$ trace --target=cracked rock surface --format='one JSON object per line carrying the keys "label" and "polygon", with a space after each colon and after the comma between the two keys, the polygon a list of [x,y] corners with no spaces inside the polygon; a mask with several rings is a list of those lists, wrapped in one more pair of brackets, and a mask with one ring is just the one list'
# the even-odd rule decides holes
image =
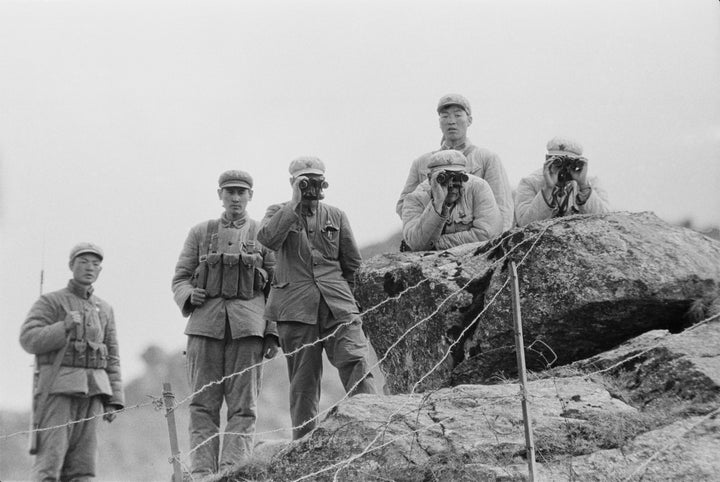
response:
{"label": "cracked rock surface", "polygon": [[679,332],[694,322],[686,316],[694,303],[720,292],[720,243],[701,234],[663,221],[650,213],[612,213],[603,215],[575,216],[546,221],[515,229],[488,243],[467,245],[442,252],[399,253],[377,256],[367,261],[358,273],[356,297],[364,309],[372,308],[363,317],[366,330],[380,358],[389,394],[471,383],[491,383],[516,376],[510,289],[508,285],[508,262],[517,264],[527,365],[532,372],[597,355],[643,333],[658,329]]}

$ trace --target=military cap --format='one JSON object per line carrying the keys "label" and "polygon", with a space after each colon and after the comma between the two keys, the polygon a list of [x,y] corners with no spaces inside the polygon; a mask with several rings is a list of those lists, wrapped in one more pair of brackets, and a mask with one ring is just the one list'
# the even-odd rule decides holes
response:
{"label": "military cap", "polygon": [[443,150],[436,152],[431,156],[427,167],[431,170],[440,169],[454,171],[465,171],[467,161],[465,155],[459,151],[450,149],[448,150]]}
{"label": "military cap", "polygon": [[556,136],[547,143],[548,156],[561,156],[578,157],[582,156],[583,148],[579,143],[572,139],[561,136]]}
{"label": "military cap", "polygon": [[71,249],[69,258],[70,264],[78,256],[84,254],[93,254],[97,256],[102,260],[104,256],[102,249],[98,246],[92,243],[86,242],[81,242],[76,245]]}
{"label": "military cap", "polygon": [[244,171],[238,170],[229,170],[222,173],[219,178],[218,183],[220,189],[230,187],[239,187],[248,189],[252,189],[253,185],[253,180],[250,174]]}
{"label": "military cap", "polygon": [[294,178],[301,175],[312,174],[324,175],[325,171],[324,163],[318,158],[313,156],[302,156],[291,161],[289,168],[290,175]]}
{"label": "military cap", "polygon": [[456,105],[462,108],[469,115],[471,115],[471,109],[469,101],[463,96],[459,94],[448,94],[440,98],[437,108],[437,112],[439,113],[446,107],[450,105]]}

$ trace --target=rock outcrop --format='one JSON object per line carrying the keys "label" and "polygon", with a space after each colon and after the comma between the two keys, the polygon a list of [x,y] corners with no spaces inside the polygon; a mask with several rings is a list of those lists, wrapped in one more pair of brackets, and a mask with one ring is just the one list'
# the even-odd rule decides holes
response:
{"label": "rock outcrop", "polygon": [[390,394],[472,383],[492,383],[517,374],[507,265],[512,261],[517,265],[528,370],[539,371],[599,354],[647,331],[658,329],[679,332],[693,323],[686,315],[698,300],[715,297],[720,290],[720,243],[689,229],[673,226],[648,213],[614,213],[602,215],[575,216],[547,221],[512,230],[488,243],[462,246],[445,252],[402,253],[377,256],[366,263],[359,273],[356,296],[363,307],[365,328],[379,356]]}
{"label": "rock outcrop", "polygon": [[[613,351],[547,373],[528,384],[528,401],[536,455],[535,480],[572,481],[642,480],[665,481],[711,481],[720,478],[720,364],[720,320],[706,322],[680,334],[655,331],[632,340]],[[358,395],[339,404],[309,436],[280,448],[258,480],[366,481],[371,480],[418,481],[495,481],[528,480],[528,464],[519,385],[507,383],[490,385],[461,385],[420,394],[406,394],[387,396]],[[648,370],[658,370],[651,378]]]}

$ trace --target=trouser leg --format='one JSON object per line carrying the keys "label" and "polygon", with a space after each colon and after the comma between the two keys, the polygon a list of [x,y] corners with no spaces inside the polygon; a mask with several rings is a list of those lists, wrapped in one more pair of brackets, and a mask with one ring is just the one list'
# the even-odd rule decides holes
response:
{"label": "trouser leg", "polygon": [[225,375],[244,372],[229,378],[223,382],[227,407],[227,423],[223,440],[220,462],[220,469],[230,468],[242,462],[244,458],[252,453],[256,419],[257,401],[261,384],[262,369],[259,365],[263,359],[262,349],[264,340],[260,337],[245,337],[239,339],[229,340],[225,349]]}
{"label": "trouser leg", "polygon": [[[293,428],[293,439],[298,439],[308,433],[315,427],[320,397],[322,370],[322,346],[318,343],[312,344],[318,340],[318,326],[295,322],[278,322],[278,329],[281,346],[286,356],[290,385],[290,412]],[[296,353],[288,355],[303,347]]]}
{"label": "trouser leg", "polygon": [[[218,436],[220,421],[220,410],[223,399],[223,388],[222,384],[207,385],[222,378],[224,370],[224,349],[225,341],[202,336],[189,335],[187,349],[187,368],[191,389],[193,393],[205,387],[202,391],[193,395],[189,405],[190,416],[189,425],[190,445],[192,452],[190,456],[192,474],[205,475],[216,472],[218,468],[218,455],[220,442]],[[214,436],[208,443],[202,443]],[[201,448],[193,450],[202,444]]]}
{"label": "trouser leg", "polygon": [[[38,432],[38,451],[32,469],[32,481],[59,481],[61,471],[69,444],[69,426],[64,426],[59,428]],[[65,425],[72,417],[72,398],[65,395],[50,395],[47,400],[42,418],[39,423],[40,428],[45,428]]]}
{"label": "trouser leg", "polygon": [[324,343],[329,362],[337,369],[345,391],[351,395],[360,394],[376,394],[374,380],[368,360],[369,352],[369,345],[362,329],[362,324],[359,315],[350,315],[344,322],[339,322],[334,319],[324,301],[320,303],[319,322],[321,331],[320,336],[324,338],[334,332]]}
{"label": "trouser leg", "polygon": [[70,426],[69,445],[61,475],[61,481],[83,482],[92,479],[95,475],[95,466],[97,451],[97,428],[103,409],[102,399],[98,396],[92,397],[73,397],[72,406],[72,420],[92,419],[87,421],[75,424]]}

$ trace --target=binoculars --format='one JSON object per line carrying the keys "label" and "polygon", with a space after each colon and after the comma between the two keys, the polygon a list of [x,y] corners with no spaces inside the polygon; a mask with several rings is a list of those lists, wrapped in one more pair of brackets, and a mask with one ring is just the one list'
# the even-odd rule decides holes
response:
{"label": "binoculars", "polygon": [[307,178],[301,179],[299,183],[299,187],[301,190],[305,190],[311,187],[318,189],[327,189],[329,185],[323,176],[319,178]]}
{"label": "binoculars", "polygon": [[436,179],[439,184],[444,186],[450,184],[460,184],[464,182],[468,181],[469,177],[465,172],[459,171],[443,171],[437,175]]}
{"label": "binoculars", "polygon": [[581,170],[586,165],[586,161],[583,159],[574,158],[565,156],[557,156],[551,159],[551,167],[558,169],[558,183],[562,184],[566,183],[572,179],[571,171],[575,171],[576,172]]}

